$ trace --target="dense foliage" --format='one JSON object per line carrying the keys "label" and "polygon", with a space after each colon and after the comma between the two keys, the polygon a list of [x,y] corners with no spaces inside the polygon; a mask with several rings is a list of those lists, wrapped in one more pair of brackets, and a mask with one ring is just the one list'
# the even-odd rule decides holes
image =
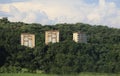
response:
{"label": "dense foliage", "polygon": [[[116,73],[120,72],[120,29],[112,28],[110,28],[106,26],[100,26],[102,25],[96,26],[92,26],[88,24],[79,23],[73,24],[57,24],[52,26],[50,25],[43,26],[39,24],[34,23],[30,24],[28,24],[20,22],[9,22],[6,17],[2,19],[0,19],[0,72],[9,72],[7,73],[14,72],[24,72],[24,71],[28,72],[32,72],[41,71],[47,73],[55,73],[60,74],[71,73],[90,72],[109,72]],[[35,34],[36,38],[36,44],[35,48],[30,48],[23,46],[20,45],[20,37],[21,33],[31,33]],[[61,42],[52,44],[46,45],[45,44],[45,31],[48,30],[55,30],[53,29],[61,31],[60,32],[60,41]],[[85,32],[88,36],[88,42],[87,44],[81,43],[75,43],[72,39],[72,33],[77,31],[80,31]]]}

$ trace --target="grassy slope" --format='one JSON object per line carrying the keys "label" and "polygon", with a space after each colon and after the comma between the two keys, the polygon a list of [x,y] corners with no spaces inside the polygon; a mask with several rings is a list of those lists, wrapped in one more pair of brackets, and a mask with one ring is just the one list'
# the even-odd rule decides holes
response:
{"label": "grassy slope", "polygon": [[37,74],[25,73],[24,74],[20,73],[16,74],[18,73],[4,73],[2,74],[1,72],[0,76],[56,76],[58,75],[53,75],[41,74]]}
{"label": "grassy slope", "polygon": [[0,73],[0,76],[120,76],[120,74],[111,74],[97,73],[81,73],[78,75],[54,75],[50,74],[52,75],[48,74],[38,74],[24,73],[25,74],[20,73],[16,74],[18,73]]}

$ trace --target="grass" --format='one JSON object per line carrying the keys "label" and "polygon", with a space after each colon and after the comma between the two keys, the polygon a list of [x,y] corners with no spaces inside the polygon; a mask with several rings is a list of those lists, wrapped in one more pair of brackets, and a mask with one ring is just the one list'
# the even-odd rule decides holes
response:
{"label": "grass", "polygon": [[120,76],[120,74],[107,73],[81,73],[77,76]]}
{"label": "grass", "polygon": [[4,73],[2,74],[1,72],[0,76],[58,76],[56,75],[52,75],[42,74],[38,74],[26,73],[22,73],[24,74],[20,73]]}
{"label": "grass", "polygon": [[41,74],[27,73],[0,73],[0,76],[120,76],[120,74],[112,74],[108,73],[110,74],[106,73],[81,73],[77,75],[61,75],[47,74]]}

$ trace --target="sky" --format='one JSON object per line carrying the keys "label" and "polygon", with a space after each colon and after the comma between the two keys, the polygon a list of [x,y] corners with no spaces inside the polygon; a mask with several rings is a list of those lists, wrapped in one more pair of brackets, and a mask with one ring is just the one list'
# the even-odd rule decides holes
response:
{"label": "sky", "polygon": [[0,0],[0,18],[4,17],[8,17],[9,20],[13,22],[18,22],[33,23],[39,23],[45,25],[51,25],[59,23],[85,23],[95,25],[103,25],[111,27],[120,28],[120,4],[119,6],[120,0]]}

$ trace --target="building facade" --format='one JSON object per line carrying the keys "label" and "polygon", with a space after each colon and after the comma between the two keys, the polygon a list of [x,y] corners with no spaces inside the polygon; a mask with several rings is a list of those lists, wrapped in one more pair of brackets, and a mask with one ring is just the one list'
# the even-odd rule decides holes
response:
{"label": "building facade", "polygon": [[82,43],[87,43],[87,37],[85,33],[79,32],[74,32],[73,35],[73,39],[75,42]]}
{"label": "building facade", "polygon": [[21,45],[28,46],[26,47],[34,48],[35,46],[35,35],[33,34],[26,33],[22,33],[21,36]]}
{"label": "building facade", "polygon": [[50,30],[52,31],[46,31],[45,34],[45,44],[52,43],[60,42],[59,41],[59,31],[55,30]]}

